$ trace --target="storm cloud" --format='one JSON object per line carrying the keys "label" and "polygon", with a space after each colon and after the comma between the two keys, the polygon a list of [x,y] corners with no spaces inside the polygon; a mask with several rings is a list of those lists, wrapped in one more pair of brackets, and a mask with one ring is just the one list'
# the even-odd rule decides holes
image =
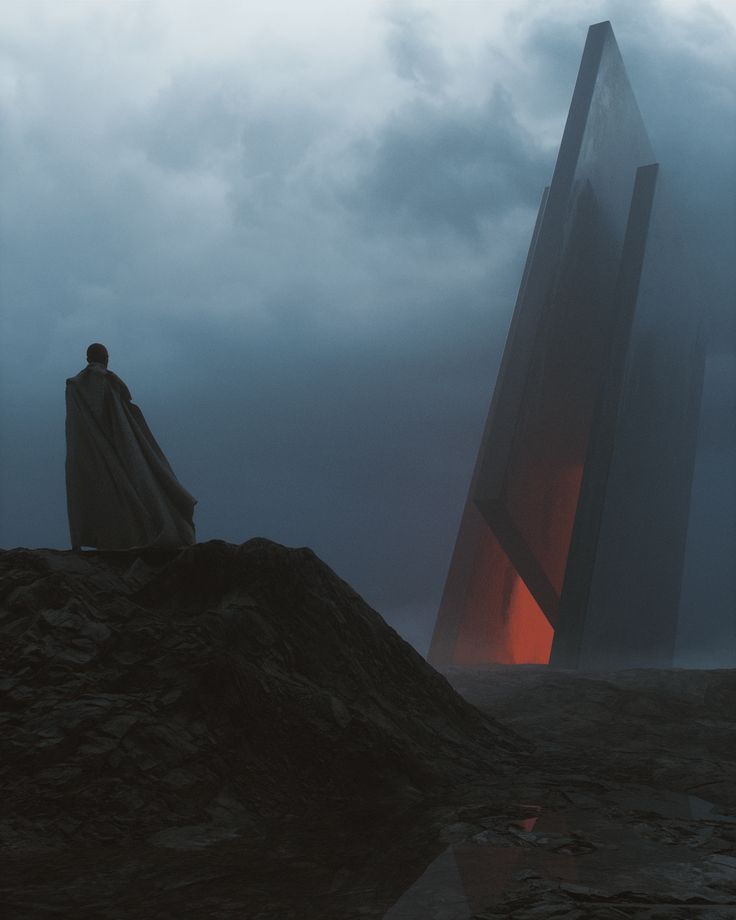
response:
{"label": "storm cloud", "polygon": [[[103,340],[185,486],[197,497],[198,538],[239,541],[258,535],[314,549],[424,652],[428,643],[541,192],[551,176],[587,28],[592,21],[611,19],[657,155],[673,181],[711,330],[694,558],[709,555],[707,507],[734,490],[734,167],[736,148],[736,35],[729,3],[355,3],[271,4],[149,2],[101,2],[12,4],[0,11],[1,187],[0,212],[0,501],[0,545],[67,546],[64,481],[64,379],[82,368],[87,343]],[[725,551],[719,549],[712,578],[715,606],[733,604]]]}

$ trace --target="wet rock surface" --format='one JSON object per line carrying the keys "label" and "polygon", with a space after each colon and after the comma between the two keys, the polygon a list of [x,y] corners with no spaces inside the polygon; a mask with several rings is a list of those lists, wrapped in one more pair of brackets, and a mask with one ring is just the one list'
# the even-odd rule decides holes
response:
{"label": "wet rock surface", "polygon": [[505,918],[520,920],[555,918],[606,920],[627,917],[655,920],[689,920],[693,918],[736,918],[736,710],[731,703],[736,685],[736,671],[634,670],[595,674],[524,666],[448,669],[445,674],[465,698],[493,714],[537,745],[508,794],[518,805],[518,815],[479,822],[445,851],[442,858],[455,872],[454,894],[465,900],[441,912],[442,885],[419,880],[387,917],[393,920],[418,916],[424,889],[428,902],[423,917],[450,920]]}
{"label": "wet rock surface", "polygon": [[448,669],[445,675],[469,705],[312,553],[257,540],[238,547],[216,542],[177,552],[81,554],[20,550],[0,554],[0,705],[2,785],[0,899],[7,917],[157,918],[462,920],[643,917],[647,920],[736,919],[736,672],[660,670],[588,674],[528,666]]}

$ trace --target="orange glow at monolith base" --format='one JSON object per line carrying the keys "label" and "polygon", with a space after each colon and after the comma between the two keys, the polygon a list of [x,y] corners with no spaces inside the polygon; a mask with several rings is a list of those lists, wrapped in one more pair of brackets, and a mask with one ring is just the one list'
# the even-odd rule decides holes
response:
{"label": "orange glow at monolith base", "polygon": [[[549,660],[553,636],[553,629],[493,534],[486,526],[480,532],[472,570],[467,581],[467,592],[462,600],[464,615],[460,620],[451,655],[452,664],[471,665],[489,662],[508,664],[534,663],[547,664]],[[447,603],[452,604],[453,600],[447,597]],[[469,514],[478,514],[471,508]]]}
{"label": "orange glow at monolith base", "polygon": [[522,580],[517,575],[512,592],[511,600],[507,612],[507,631],[510,662],[515,664],[528,663],[548,664],[549,660],[554,631]]}

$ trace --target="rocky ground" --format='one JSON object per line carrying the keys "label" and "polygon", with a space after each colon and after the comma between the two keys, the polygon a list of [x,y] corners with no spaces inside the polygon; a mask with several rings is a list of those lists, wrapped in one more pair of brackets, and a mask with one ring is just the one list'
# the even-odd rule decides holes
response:
{"label": "rocky ground", "polygon": [[83,553],[19,550],[0,553],[0,778],[2,782],[0,900],[7,918],[157,918],[462,920],[619,918],[736,920],[736,671],[631,671],[591,675],[536,667],[449,669],[446,675],[458,694],[309,550],[291,550],[260,539],[238,546],[213,541],[178,552]]}
{"label": "rocky ground", "polygon": [[508,793],[519,806],[516,817],[468,819],[451,831],[457,835],[443,855],[445,867],[452,862],[454,875],[444,870],[448,909],[427,906],[423,914],[416,912],[425,897],[435,905],[443,884],[424,878],[405,894],[406,912],[398,905],[388,918],[408,918],[543,920],[550,918],[609,920],[625,917],[653,920],[736,919],[736,671],[634,670],[595,674],[525,666],[447,670],[446,675],[464,697],[537,744]]}
{"label": "rocky ground", "polygon": [[[341,862],[346,828],[359,828],[360,842],[351,848],[359,875],[393,842],[390,826],[411,826],[415,811],[429,801],[450,799],[455,788],[484,774],[489,784],[505,784],[526,744],[470,705],[309,549],[288,549],[263,539],[237,546],[215,541],[179,551],[92,553],[16,550],[0,554],[0,776],[3,792],[0,836],[6,861],[1,899],[20,917],[50,916],[59,911],[77,916],[152,916],[152,903],[162,896],[162,916],[178,916],[189,907],[191,877],[216,872],[216,899],[229,873],[244,890],[235,910],[239,916],[289,887],[277,879],[284,860],[298,873]],[[237,868],[221,869],[219,858],[238,861]],[[174,894],[162,894],[170,870]],[[265,880],[249,892],[247,883],[262,875]],[[181,854],[207,852],[204,862]]]}

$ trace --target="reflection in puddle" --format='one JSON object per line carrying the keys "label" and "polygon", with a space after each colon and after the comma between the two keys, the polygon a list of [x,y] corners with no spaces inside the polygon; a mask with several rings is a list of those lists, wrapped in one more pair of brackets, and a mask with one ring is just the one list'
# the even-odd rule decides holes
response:
{"label": "reflection in puddle", "polygon": [[[634,828],[650,825],[631,824],[631,818],[639,813],[645,822],[648,814],[653,820],[652,828],[660,827],[661,843],[672,843],[664,826],[669,822],[682,827],[690,822],[735,822],[736,818],[722,815],[712,803],[698,797],[664,792],[640,787],[627,790],[624,795],[609,794],[606,801],[593,808],[541,813],[539,806],[519,805],[521,816],[476,834],[471,839],[448,846],[384,916],[384,920],[469,920],[474,914],[500,901],[517,884],[531,878],[552,879],[571,884],[580,884],[582,875],[596,875],[598,882],[608,876],[612,857],[616,866],[612,874],[636,872],[640,859],[653,853],[647,847],[658,847],[657,838],[650,842],[640,839]],[[673,858],[683,858],[673,851],[681,848],[667,846]]]}
{"label": "reflection in puddle", "polygon": [[577,878],[575,858],[571,856],[523,849],[519,847],[485,847],[474,844],[461,844],[448,847],[385,915],[384,920],[468,920],[477,912],[499,900],[512,882],[534,876],[546,877],[551,876],[574,882]]}
{"label": "reflection in puddle", "polygon": [[438,857],[434,860],[418,880],[402,896],[384,916],[384,920],[419,920],[419,918],[442,918],[442,920],[467,920],[472,914],[472,910],[464,891],[464,886],[455,855],[456,847],[450,846]]}
{"label": "reflection in puddle", "polygon": [[[576,861],[573,855],[536,848],[531,840],[547,841],[553,838],[567,841],[565,819],[556,813],[515,819],[507,823],[510,833],[507,841],[492,831],[479,833],[471,840],[449,846],[427,869],[384,916],[384,920],[468,920],[478,911],[498,900],[514,881],[533,876],[554,876],[571,882],[577,880]],[[526,811],[539,806],[524,806]]]}

